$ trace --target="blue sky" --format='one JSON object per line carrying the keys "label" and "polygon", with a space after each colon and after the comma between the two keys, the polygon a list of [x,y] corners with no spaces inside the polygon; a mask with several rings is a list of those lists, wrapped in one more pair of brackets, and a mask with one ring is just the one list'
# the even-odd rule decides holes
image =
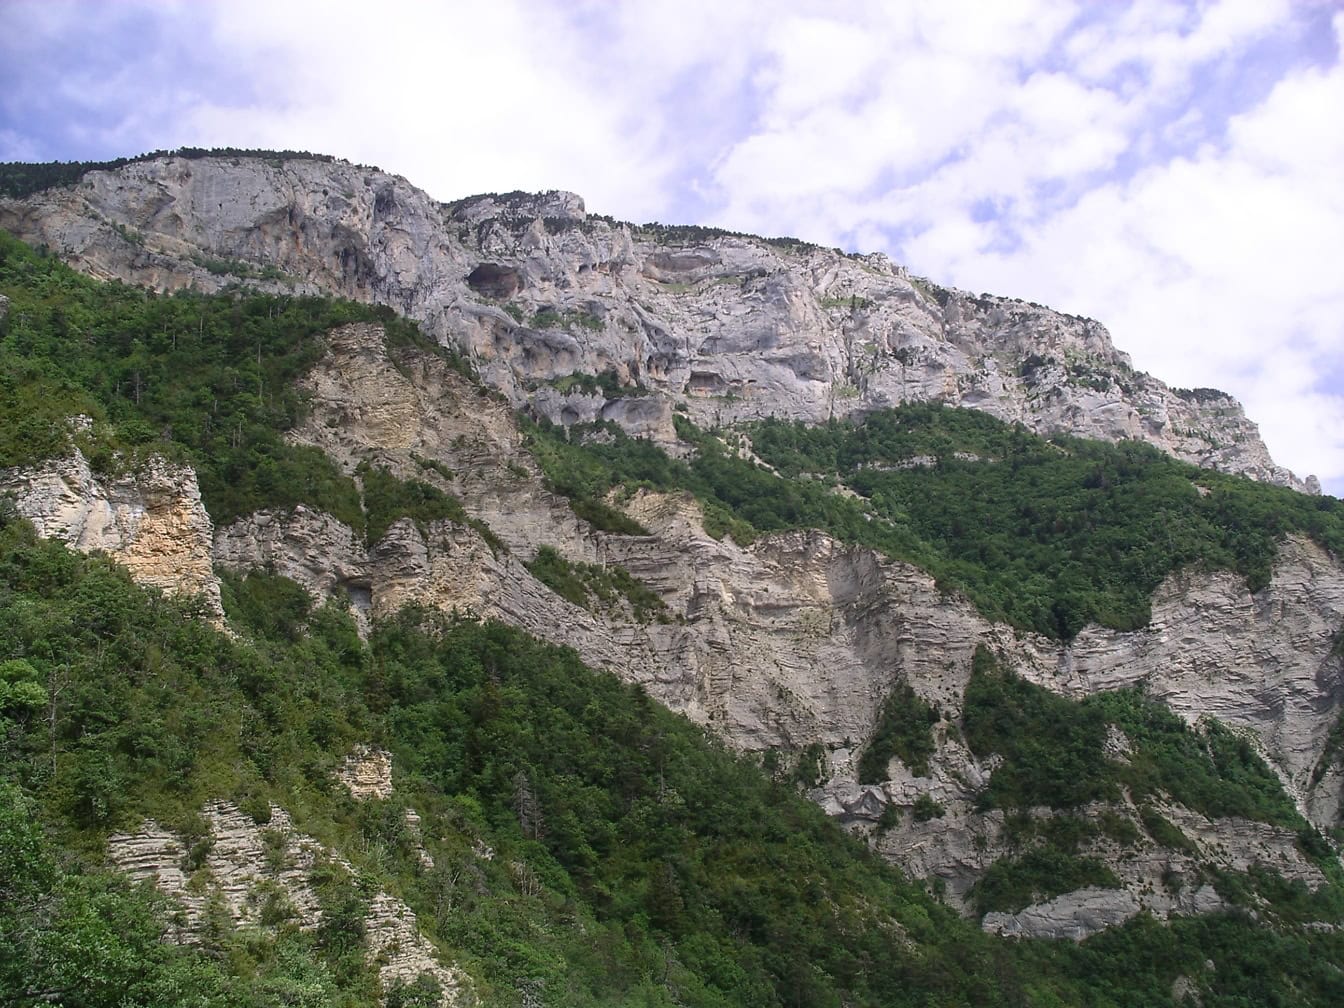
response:
{"label": "blue sky", "polygon": [[1344,496],[1344,3],[1313,0],[892,2],[587,2],[359,3],[0,0],[0,161],[103,158],[180,145],[277,147],[327,152],[397,172],[444,200],[479,191],[562,188],[582,193],[591,209],[635,221],[696,222],[889,254],[918,273],[957,286],[1020,297],[1102,320],[1139,367],[1174,385],[1223,387],[1245,401],[1277,460]]}

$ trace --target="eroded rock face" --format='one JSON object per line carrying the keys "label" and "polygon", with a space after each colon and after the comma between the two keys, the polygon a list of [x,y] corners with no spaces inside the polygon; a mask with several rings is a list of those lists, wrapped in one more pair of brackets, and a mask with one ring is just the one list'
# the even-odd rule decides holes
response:
{"label": "eroded rock face", "polygon": [[384,750],[365,745],[356,747],[348,756],[337,771],[337,778],[356,800],[382,799],[390,798],[393,789],[391,753]]}
{"label": "eroded rock face", "polygon": [[[372,545],[332,517],[309,508],[254,514],[213,535],[214,562],[242,571],[258,567],[292,577],[317,596],[347,600],[362,621],[394,613],[408,602],[500,620],[575,650],[590,664],[644,685],[659,701],[716,730],[739,750],[793,754],[814,743],[824,751],[823,781],[812,797],[916,877],[940,879],[952,901],[962,900],[990,863],[1008,853],[1001,814],[975,811],[974,795],[995,769],[974,759],[955,733],[976,644],[986,644],[1023,677],[1067,696],[1139,684],[1193,723],[1206,713],[1250,733],[1312,821],[1327,827],[1337,823],[1344,770],[1321,757],[1344,696],[1344,659],[1333,646],[1344,619],[1344,566],[1303,539],[1283,543],[1270,585],[1253,596],[1235,574],[1191,571],[1171,575],[1154,596],[1152,625],[1129,634],[1089,627],[1067,646],[986,621],[965,599],[942,592],[929,574],[811,530],[767,536],[746,548],[707,536],[697,503],[688,497],[641,492],[617,502],[650,533],[625,537],[593,531],[546,488],[507,403],[483,394],[434,355],[408,351],[391,361],[377,326],[354,325],[329,334],[327,353],[305,380],[310,412],[293,439],[323,449],[349,473],[365,461],[452,492],[497,541],[468,524],[398,520]],[[144,528],[155,497],[200,502],[189,474],[163,474],[145,488],[108,489],[75,460],[43,474],[9,474],[39,528],[89,549],[137,539],[124,530]],[[998,929],[1074,935],[1143,906],[1155,913],[1185,912],[1203,905],[1193,882],[1174,893],[1163,880],[1172,874],[1197,877],[1179,853],[1156,848],[1141,857],[1102,845],[1090,852],[1113,867],[1125,887],[1105,897],[1089,894],[995,921]],[[626,612],[589,612],[562,599],[532,577],[525,564],[543,544],[578,562],[619,563],[655,591],[668,607],[669,623],[638,623]],[[856,766],[886,696],[903,682],[942,712],[928,775],[920,778],[894,760],[881,784],[858,784]],[[1173,806],[1168,813],[1208,860],[1240,870],[1259,863],[1313,883],[1291,838],[1245,823],[1211,822]],[[205,535],[179,533],[192,556],[174,559],[173,570],[210,570],[210,526],[200,510]],[[171,839],[147,827],[129,864],[172,861]],[[937,801],[945,815],[919,822],[912,813],[921,795]],[[378,766],[367,774],[378,797],[389,783]],[[876,825],[893,808],[899,823],[879,834]],[[1112,735],[1107,744],[1122,759],[1127,741]]]}
{"label": "eroded rock face", "polygon": [[[770,416],[818,421],[912,401],[936,401],[979,409],[1038,431],[1107,439],[1138,438],[1198,464],[1305,489],[1309,486],[1275,464],[1236,400],[1210,390],[1179,392],[1132,368],[1100,324],[1017,300],[955,291],[912,277],[880,254],[864,256],[701,229],[639,228],[587,213],[580,198],[566,193],[480,197],[440,205],[401,178],[335,161],[168,157],[89,174],[75,185],[0,203],[0,225],[31,242],[46,244],[85,272],[165,288],[216,289],[239,280],[268,289],[329,293],[388,304],[421,322],[436,339],[470,353],[486,379],[519,406],[530,402],[559,423],[595,412],[590,404],[541,393],[551,381],[576,373],[611,373],[618,383],[647,389],[666,405],[681,403],[702,426]],[[650,434],[653,410],[622,407],[608,417]],[[260,266],[282,271],[288,280],[258,279]]]}
{"label": "eroded rock face", "polygon": [[83,552],[104,551],[128,568],[137,582],[170,593],[200,597],[206,616],[222,626],[223,618],[219,584],[211,564],[212,525],[201,501],[195,471],[154,458],[133,472],[112,476],[94,475],[83,455],[76,449],[68,458],[51,460],[37,467],[0,471],[0,493],[12,493],[19,513],[33,523],[40,535],[60,540]]}
{"label": "eroded rock face", "polygon": [[[170,937],[182,943],[197,943],[206,926],[212,904],[222,907],[234,924],[266,927],[266,920],[293,920],[303,929],[317,928],[322,920],[321,902],[312,880],[314,869],[331,862],[352,873],[351,864],[296,829],[286,811],[271,805],[268,822],[262,827],[232,803],[217,800],[206,805],[201,814],[208,832],[190,844],[152,821],[147,821],[133,834],[115,834],[107,841],[110,860],[137,881],[149,880],[181,906],[179,922]],[[371,896],[365,920],[366,959],[376,967],[384,990],[427,974],[439,982],[444,1007],[476,1003],[466,974],[456,966],[442,962],[432,944],[421,933],[416,916],[404,902],[381,890]]]}

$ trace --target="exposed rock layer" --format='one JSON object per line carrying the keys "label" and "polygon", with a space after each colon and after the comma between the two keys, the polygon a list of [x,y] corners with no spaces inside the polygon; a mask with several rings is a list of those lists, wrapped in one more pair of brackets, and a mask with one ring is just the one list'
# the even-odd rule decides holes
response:
{"label": "exposed rock layer", "polygon": [[76,450],[70,456],[27,469],[0,470],[0,492],[13,495],[18,512],[33,523],[42,536],[58,539],[83,552],[104,551],[124,565],[140,583],[172,593],[199,597],[210,620],[223,624],[219,583],[213,572],[210,553],[212,525],[202,503],[195,471],[153,457],[136,470],[112,476],[93,474],[83,454]]}
{"label": "exposed rock layer", "polygon": [[[201,813],[208,832],[190,844],[152,821],[147,821],[134,833],[112,835],[107,843],[111,860],[134,879],[151,881],[182,907],[181,921],[172,937],[184,943],[198,943],[208,927],[212,904],[221,906],[233,924],[264,928],[267,920],[293,920],[303,929],[317,928],[322,920],[321,902],[313,882],[314,869],[329,861],[352,873],[351,865],[310,837],[296,831],[286,811],[272,805],[265,827],[227,801],[209,802]],[[366,954],[385,990],[398,983],[409,984],[425,973],[439,982],[444,1006],[473,1003],[468,977],[455,966],[445,965],[432,945],[420,932],[415,914],[403,901],[380,890],[371,896],[365,918]]]}
{"label": "exposed rock layer", "polygon": [[[88,174],[78,184],[0,203],[0,225],[94,274],[163,288],[217,289],[237,281],[280,290],[319,291],[388,304],[423,324],[434,337],[471,354],[485,379],[520,405],[528,401],[560,423],[599,416],[652,436],[670,437],[670,401],[681,402],[700,423],[726,423],[769,415],[818,421],[918,399],[977,408],[1040,431],[1106,439],[1139,438],[1197,464],[1308,488],[1270,459],[1256,429],[1233,398],[1208,390],[1181,393],[1134,369],[1098,323],[1011,299],[959,292],[914,278],[880,254],[865,256],[696,228],[636,227],[586,213],[582,200],[568,193],[477,197],[441,205],[403,179],[338,161],[167,157]],[[603,374],[656,394],[648,403],[558,394],[546,384],[573,373]]]}

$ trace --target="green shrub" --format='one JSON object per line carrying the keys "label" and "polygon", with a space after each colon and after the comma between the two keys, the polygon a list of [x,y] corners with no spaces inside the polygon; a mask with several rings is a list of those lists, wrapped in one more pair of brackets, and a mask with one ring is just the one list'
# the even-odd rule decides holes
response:
{"label": "green shrub", "polygon": [[888,764],[893,757],[897,757],[918,776],[928,775],[928,759],[935,750],[932,728],[939,719],[939,712],[916,694],[907,683],[898,683],[883,703],[874,732],[859,761],[858,774],[860,783],[879,783],[887,779]]}

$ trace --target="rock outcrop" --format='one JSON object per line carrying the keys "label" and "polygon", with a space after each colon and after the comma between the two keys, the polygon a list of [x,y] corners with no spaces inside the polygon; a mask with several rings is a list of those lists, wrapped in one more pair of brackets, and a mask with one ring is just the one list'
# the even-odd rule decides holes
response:
{"label": "rock outcrop", "polygon": [[[271,805],[264,826],[228,801],[207,803],[201,814],[205,833],[189,841],[148,820],[134,833],[111,835],[107,844],[110,860],[137,881],[151,881],[181,908],[171,937],[182,943],[200,943],[211,930],[211,914],[222,911],[233,926],[266,927],[289,920],[306,930],[318,927],[323,919],[322,902],[314,881],[315,871],[328,864],[352,874],[354,869],[342,857],[297,830],[285,810]],[[469,977],[460,969],[442,961],[438,952],[421,932],[415,914],[403,901],[381,890],[370,895],[365,916],[364,937],[367,961],[376,968],[384,991],[429,975],[440,987],[442,1005],[474,1004]]]}
{"label": "rock outcrop", "polygon": [[33,523],[40,535],[60,540],[83,552],[104,551],[126,567],[138,582],[171,593],[199,598],[206,616],[220,626],[223,620],[219,583],[211,564],[212,525],[202,503],[194,470],[153,457],[131,471],[115,475],[94,474],[82,453],[75,449],[70,456],[31,468],[0,470],[0,492],[12,495],[19,513]]}
{"label": "rock outcrop", "polygon": [[[1139,438],[1197,464],[1306,489],[1308,485],[1272,462],[1255,428],[1232,398],[1212,390],[1175,391],[1133,368],[1100,324],[1018,300],[960,292],[915,278],[880,254],[857,256],[792,241],[770,240],[700,228],[638,227],[586,212],[582,199],[567,193],[475,197],[441,205],[401,178],[337,161],[163,157],[87,174],[75,185],[0,203],[0,227],[49,248],[89,274],[165,288],[217,289],[238,282],[273,290],[329,293],[388,305],[420,322],[433,337],[470,355],[488,384],[560,422],[602,417],[645,435],[669,438],[673,402],[704,426],[772,415],[815,422],[912,401],[936,401],[978,409],[1038,431],[1108,439]],[[644,403],[618,392],[566,395],[552,387],[575,374],[609,375],[610,383],[652,394]]]}

